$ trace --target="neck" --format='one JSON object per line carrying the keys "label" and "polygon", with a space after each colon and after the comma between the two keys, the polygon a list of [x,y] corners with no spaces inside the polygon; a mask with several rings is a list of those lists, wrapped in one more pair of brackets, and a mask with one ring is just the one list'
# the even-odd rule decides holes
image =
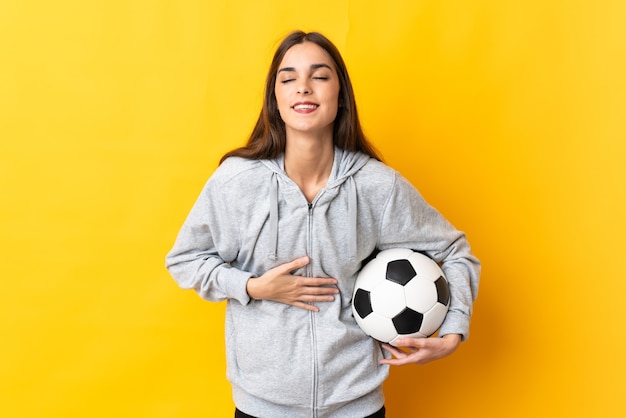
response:
{"label": "neck", "polygon": [[334,148],[332,136],[325,138],[301,136],[288,136],[285,151],[285,172],[300,188],[309,202],[313,200],[321,188],[325,187],[331,172],[334,159]]}

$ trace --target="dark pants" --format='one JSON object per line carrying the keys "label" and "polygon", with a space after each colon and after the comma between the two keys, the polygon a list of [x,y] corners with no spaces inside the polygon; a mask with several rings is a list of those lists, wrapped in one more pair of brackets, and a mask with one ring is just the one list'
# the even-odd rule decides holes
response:
{"label": "dark pants", "polygon": [[[385,407],[383,406],[380,410],[364,418],[384,418],[385,416]],[[247,414],[246,414],[241,411],[237,409],[236,408],[235,414],[235,418],[256,418],[252,416]]]}

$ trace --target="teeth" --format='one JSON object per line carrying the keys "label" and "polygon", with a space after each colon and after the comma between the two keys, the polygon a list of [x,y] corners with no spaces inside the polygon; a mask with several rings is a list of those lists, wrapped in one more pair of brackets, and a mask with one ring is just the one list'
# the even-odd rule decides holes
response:
{"label": "teeth", "polygon": [[301,110],[310,109],[314,109],[318,106],[317,105],[311,104],[300,104],[302,105],[298,105],[294,106],[294,109]]}

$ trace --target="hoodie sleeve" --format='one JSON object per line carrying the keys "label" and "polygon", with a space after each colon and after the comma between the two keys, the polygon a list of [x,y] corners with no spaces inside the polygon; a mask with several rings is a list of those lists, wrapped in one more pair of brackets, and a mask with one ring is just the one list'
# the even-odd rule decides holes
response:
{"label": "hoodie sleeve", "polygon": [[380,249],[399,247],[409,248],[424,253],[440,264],[450,286],[451,302],[447,316],[439,331],[440,336],[453,333],[462,335],[463,341],[469,337],[469,327],[473,303],[477,297],[480,271],[480,264],[477,258],[471,253],[470,246],[464,233],[456,229],[436,210],[426,202],[415,188],[405,179],[396,173],[395,181],[383,213],[380,235]]}
{"label": "hoodie sleeve", "polygon": [[221,301],[227,299],[235,299],[246,305],[250,300],[246,290],[246,283],[253,274],[233,268],[228,262],[234,260],[238,251],[239,233],[232,212],[226,206],[226,200],[219,194],[224,192],[224,188],[219,186],[213,179],[209,179],[186,219],[176,238],[174,245],[166,257],[166,267],[179,286],[184,289],[194,289],[202,298],[212,301]]}

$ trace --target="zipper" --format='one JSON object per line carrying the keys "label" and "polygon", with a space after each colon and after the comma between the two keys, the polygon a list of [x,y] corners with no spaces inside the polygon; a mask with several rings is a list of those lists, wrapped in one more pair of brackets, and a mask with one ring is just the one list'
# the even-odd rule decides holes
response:
{"label": "zipper", "polygon": [[[315,418],[317,417],[318,387],[318,363],[317,346],[316,323],[315,312],[309,312],[311,331],[312,357],[312,371],[313,373],[311,407],[312,407],[311,416]],[[311,254],[312,249],[313,219],[314,199],[313,203],[308,203],[307,236],[307,253]],[[307,277],[312,277],[312,269],[311,264],[307,265],[306,273]]]}

